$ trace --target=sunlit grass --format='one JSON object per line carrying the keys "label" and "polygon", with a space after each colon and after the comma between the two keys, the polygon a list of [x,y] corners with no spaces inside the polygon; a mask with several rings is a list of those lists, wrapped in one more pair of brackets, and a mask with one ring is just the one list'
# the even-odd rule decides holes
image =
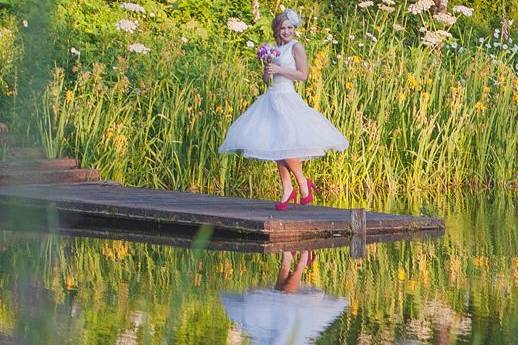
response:
{"label": "sunlit grass", "polygon": [[[251,49],[245,48],[247,38],[266,40],[265,35],[255,37],[268,20],[265,15],[256,28],[242,34],[229,32],[228,28],[198,27],[192,32],[185,32],[171,25],[157,7],[155,17],[127,13],[118,7],[102,6],[89,17],[80,4],[59,8],[56,26],[60,42],[73,41],[65,47],[83,50],[80,56],[64,52],[66,64],[56,67],[42,103],[33,117],[49,157],[77,156],[82,165],[99,169],[103,178],[130,185],[248,196],[273,197],[277,178],[274,164],[247,160],[234,156],[220,156],[217,151],[231,122],[244,111],[265,88],[260,79],[260,68]],[[298,39],[306,45],[311,68],[309,80],[297,88],[308,103],[329,118],[349,140],[352,146],[343,154],[333,154],[306,164],[305,170],[330,195],[349,193],[360,195],[369,191],[438,190],[467,187],[516,187],[517,119],[518,79],[510,63],[510,53],[503,51],[493,56],[467,32],[459,34],[455,43],[465,50],[426,47],[419,44],[418,25],[426,24],[428,19],[409,15],[404,4],[390,14],[370,9],[365,11],[355,10],[334,23],[313,19],[319,9],[309,9],[303,14],[307,19]],[[89,21],[105,23],[97,34],[97,43],[88,45],[89,52],[82,49],[74,39]],[[116,31],[114,17],[139,19],[139,31],[133,34]],[[139,40],[152,48],[148,54],[129,53],[126,46]],[[72,24],[64,20],[66,13],[77,21]],[[395,24],[402,26],[404,31],[395,30]],[[438,24],[432,21],[430,26],[438,30]]]}

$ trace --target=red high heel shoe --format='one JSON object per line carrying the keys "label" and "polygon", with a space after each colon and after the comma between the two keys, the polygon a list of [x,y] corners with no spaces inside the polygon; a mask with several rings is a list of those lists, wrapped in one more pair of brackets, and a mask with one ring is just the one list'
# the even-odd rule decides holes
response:
{"label": "red high heel shoe", "polygon": [[318,190],[315,184],[309,179],[307,179],[308,195],[305,197],[301,197],[300,202],[301,205],[306,205],[312,203],[314,199],[312,190],[313,191],[314,190],[318,191]]}
{"label": "red high heel shoe", "polygon": [[283,202],[282,201],[275,204],[275,209],[278,211],[283,211],[288,209],[289,203],[291,201],[293,201],[293,204],[295,207],[297,195],[297,191],[294,189],[293,189],[289,196],[287,200]]}

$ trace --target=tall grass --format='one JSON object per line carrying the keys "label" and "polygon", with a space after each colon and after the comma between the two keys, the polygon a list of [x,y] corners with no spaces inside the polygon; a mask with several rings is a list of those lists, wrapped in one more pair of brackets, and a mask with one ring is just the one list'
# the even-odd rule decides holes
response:
{"label": "tall grass", "polygon": [[[312,19],[319,12],[313,8],[299,39],[306,45],[311,69],[309,81],[297,87],[308,103],[329,118],[349,140],[352,146],[343,154],[333,153],[305,164],[305,170],[330,194],[354,193],[358,195],[373,190],[397,191],[408,190],[446,190],[451,188],[500,186],[517,188],[518,79],[508,61],[515,57],[504,51],[493,57],[467,32],[457,42],[466,46],[463,53],[445,49],[431,49],[416,43],[416,23],[401,6],[391,15],[379,11],[351,12],[334,23]],[[103,178],[116,180],[128,185],[168,188],[223,194],[269,197],[275,194],[276,176],[275,166],[232,156],[220,156],[217,151],[231,122],[265,89],[260,80],[260,69],[253,52],[244,45],[247,36],[229,32],[224,26],[214,33],[198,27],[183,44],[180,36],[188,34],[172,23],[159,24],[149,18],[140,18],[141,32],[134,34],[116,32],[110,16],[124,17],[122,10],[108,6],[98,7],[98,18],[72,6],[84,22],[102,20],[96,43],[87,47],[104,52],[97,63],[95,56],[68,59],[68,64],[56,68],[39,111],[34,118],[50,157],[69,155],[78,157],[82,165],[100,169]],[[79,24],[62,21],[56,24],[61,41],[74,41]],[[148,55],[130,54],[125,45],[139,39],[153,48]],[[267,29],[268,19],[264,17],[253,34]],[[404,25],[407,31],[394,31],[393,23]],[[373,32],[379,41],[375,44],[366,36]],[[64,16],[69,8],[60,7],[60,15]],[[335,45],[328,35],[337,40]]]}

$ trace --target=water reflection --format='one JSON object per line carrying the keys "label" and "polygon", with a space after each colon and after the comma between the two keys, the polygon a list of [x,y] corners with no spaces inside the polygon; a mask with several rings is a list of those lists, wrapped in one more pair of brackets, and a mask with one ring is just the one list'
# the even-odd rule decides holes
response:
{"label": "water reflection", "polygon": [[[0,344],[34,344],[43,345],[66,344],[211,344],[248,343],[254,340],[244,326],[238,328],[238,318],[231,314],[221,299],[224,294],[246,302],[246,295],[260,291],[267,296],[274,295],[301,300],[306,290],[320,292],[323,299],[346,299],[346,305],[326,324],[318,322],[321,327],[314,335],[316,344],[427,344],[459,344],[518,345],[518,217],[515,197],[481,195],[446,199],[439,209],[446,220],[446,234],[431,235],[435,240],[389,236],[367,238],[362,259],[355,259],[348,239],[337,239],[329,249],[323,242],[302,243],[287,266],[292,244],[286,243],[279,247],[255,247],[245,243],[238,246],[256,253],[228,252],[226,243],[214,243],[214,250],[190,250],[186,241],[165,243],[159,239],[140,236],[132,240],[62,236],[20,231],[20,227],[11,232],[0,231]],[[291,305],[282,299],[276,309],[282,312],[277,316],[283,323],[295,314]],[[303,250],[310,248],[320,248],[309,267]],[[389,212],[412,209],[403,203],[384,209]],[[305,307],[299,318],[313,317],[314,309]],[[305,268],[297,271],[299,262]],[[290,330],[296,324],[290,319]]]}
{"label": "water reflection", "polygon": [[[312,264],[316,254],[310,251],[304,250],[298,255],[294,252],[284,251],[282,255],[276,282],[273,288],[267,289],[250,289],[241,294],[221,293],[221,300],[229,317],[239,329],[245,332],[252,340],[254,344],[306,344],[315,339],[336,319],[343,313],[348,304],[347,298],[327,295],[321,290],[310,284],[301,284],[301,280],[304,270]],[[296,262],[292,269],[292,261]]]}

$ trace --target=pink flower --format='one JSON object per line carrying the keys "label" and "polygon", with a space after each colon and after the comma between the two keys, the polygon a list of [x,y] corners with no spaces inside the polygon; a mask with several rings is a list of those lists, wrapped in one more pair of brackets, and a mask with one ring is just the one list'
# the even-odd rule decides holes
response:
{"label": "pink flower", "polygon": [[280,51],[266,43],[264,44],[263,44],[259,47],[257,52],[257,56],[259,60],[265,63],[269,63],[274,59],[272,58],[280,56]]}

